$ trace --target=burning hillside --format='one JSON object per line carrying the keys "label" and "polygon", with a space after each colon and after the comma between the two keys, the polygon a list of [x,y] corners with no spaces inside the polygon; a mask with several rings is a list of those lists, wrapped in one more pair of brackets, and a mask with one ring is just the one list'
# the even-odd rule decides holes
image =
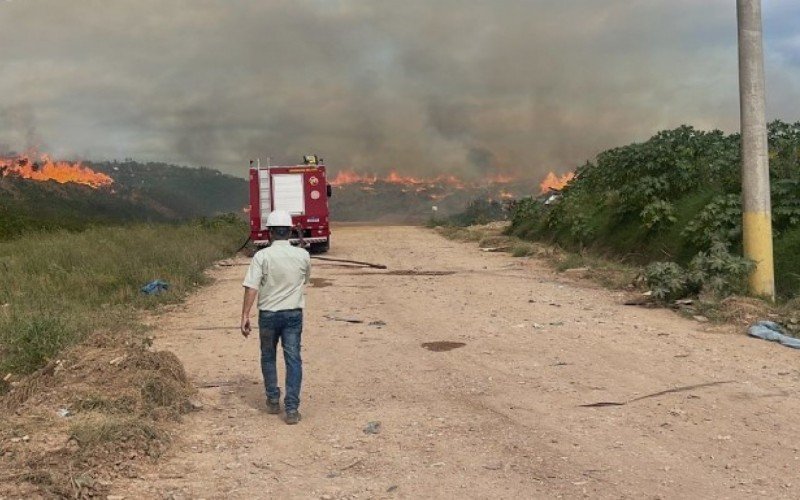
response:
{"label": "burning hillside", "polygon": [[388,184],[403,185],[409,187],[418,187],[442,185],[452,187],[458,189],[462,189],[468,184],[452,175],[440,175],[436,177],[426,178],[402,175],[395,171],[391,171],[388,175],[381,177],[375,174],[361,174],[351,170],[341,170],[331,182],[332,186],[339,187],[352,184],[373,185],[380,182]]}
{"label": "burning hillside", "polygon": [[29,153],[24,155],[0,157],[0,177],[15,176],[36,181],[54,181],[62,184],[73,183],[85,185],[96,189],[102,187],[110,186],[114,181],[110,176],[85,167],[79,162],[56,161],[44,154]]}
{"label": "burning hillside", "polygon": [[[471,189],[495,185],[511,185],[526,186],[530,183],[517,177],[504,174],[494,174],[479,182],[470,182],[462,180],[452,175],[440,175],[436,177],[426,178],[402,175],[394,171],[383,177],[373,174],[364,174],[349,170],[340,170],[330,184],[335,187],[341,187],[349,185],[359,185],[363,187],[369,187],[379,183],[398,185],[420,191],[426,188],[439,187],[446,187],[457,190]],[[561,190],[576,176],[572,171],[560,176],[550,171],[539,184],[540,194]],[[502,198],[509,199],[515,195],[505,188],[502,192]]]}
{"label": "burning hillside", "polygon": [[340,170],[330,181],[337,190],[331,200],[331,208],[334,219],[342,221],[369,220],[373,221],[416,222],[427,220],[435,212],[437,216],[448,216],[463,212],[469,204],[475,200],[505,203],[513,200],[562,189],[575,174],[569,173],[561,177],[551,172],[543,180],[499,174],[489,176],[479,181],[466,181],[451,175],[441,175],[434,177],[420,177],[401,174],[395,171],[383,176],[349,170]]}

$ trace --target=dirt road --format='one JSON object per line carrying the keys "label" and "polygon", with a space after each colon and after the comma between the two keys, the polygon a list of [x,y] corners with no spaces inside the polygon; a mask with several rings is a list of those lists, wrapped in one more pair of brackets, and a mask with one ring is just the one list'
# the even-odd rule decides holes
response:
{"label": "dirt road", "polygon": [[[331,256],[388,264],[387,272],[314,262],[303,343],[305,370],[300,425],[290,426],[264,411],[257,339],[244,340],[236,330],[245,260],[214,270],[215,283],[191,298],[183,310],[158,319],[157,346],[177,353],[200,389],[203,409],[187,417],[173,451],[158,469],[116,486],[115,494],[133,498],[538,498],[568,497],[621,498],[750,498],[757,496],[797,498],[800,494],[800,435],[796,421],[800,414],[798,352],[681,318],[670,311],[623,307],[619,294],[552,274],[542,262],[480,252],[475,246],[446,240],[426,229],[403,227],[350,227],[337,230]],[[622,402],[668,389],[718,383],[657,396],[619,406],[581,407],[594,402]],[[442,341],[465,344],[448,351],[428,350],[421,344]],[[373,420],[381,422],[377,435],[363,432]],[[360,319],[360,325],[328,318]]]}

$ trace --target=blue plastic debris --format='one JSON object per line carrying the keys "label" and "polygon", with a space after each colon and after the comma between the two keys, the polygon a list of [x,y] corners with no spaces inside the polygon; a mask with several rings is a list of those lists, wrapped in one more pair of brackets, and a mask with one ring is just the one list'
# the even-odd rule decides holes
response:
{"label": "blue plastic debris", "polygon": [[759,321],[748,328],[748,335],[758,338],[766,340],[778,342],[783,345],[791,348],[800,349],[800,339],[787,335],[782,326],[772,321]]}
{"label": "blue plastic debris", "polygon": [[169,289],[169,284],[161,280],[154,280],[141,288],[141,292],[147,295],[158,294]]}

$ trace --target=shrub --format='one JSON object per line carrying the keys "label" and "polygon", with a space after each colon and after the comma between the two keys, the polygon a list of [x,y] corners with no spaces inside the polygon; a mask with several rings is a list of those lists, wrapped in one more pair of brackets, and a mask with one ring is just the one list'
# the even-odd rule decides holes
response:
{"label": "shrub", "polygon": [[645,226],[650,230],[662,228],[675,223],[677,220],[674,214],[675,212],[673,205],[666,201],[662,200],[657,200],[650,203],[643,208],[640,215]]}
{"label": "shrub", "polygon": [[645,270],[645,277],[646,283],[654,298],[659,301],[669,301],[681,298],[691,293],[688,278],[685,270],[679,265],[673,262],[656,262],[649,265]]}
{"label": "shrub", "polygon": [[523,257],[528,256],[532,254],[532,249],[530,245],[524,244],[518,244],[513,247],[511,252],[513,257]]}
{"label": "shrub", "polygon": [[715,241],[730,244],[741,239],[742,227],[741,195],[737,194],[719,195],[705,206],[687,225],[682,234],[686,238],[700,248],[710,248]]}
{"label": "shrub", "polygon": [[781,230],[791,227],[795,227],[800,226],[800,178],[776,180],[772,183],[773,213],[773,222],[776,229]]}
{"label": "shrub", "polygon": [[648,265],[645,271],[646,282],[654,298],[659,301],[670,301],[701,293],[707,293],[716,297],[721,298],[734,294],[741,293],[745,290],[746,279],[753,266],[752,262],[739,256],[731,254],[723,243],[716,242],[708,252],[700,252],[692,260],[687,269],[674,262],[658,262]]}
{"label": "shrub", "polygon": [[800,289],[800,226],[783,233],[780,238],[775,241],[774,251],[776,286],[778,293],[784,297],[790,297]]}
{"label": "shrub", "polygon": [[43,365],[65,346],[70,344],[77,338],[79,331],[75,324],[62,317],[29,313],[13,317],[10,323],[14,325],[13,334],[5,336],[6,344],[6,352],[4,357],[7,359],[4,368],[10,371],[19,372],[31,372]]}
{"label": "shrub", "polygon": [[708,252],[699,252],[690,262],[688,270],[689,281],[698,289],[720,298],[735,294],[740,294],[746,292],[746,278],[754,266],[753,262],[747,259],[729,252],[726,244],[721,242],[715,242]]}
{"label": "shrub", "polygon": [[444,223],[464,227],[474,225],[481,225],[496,221],[507,220],[508,214],[501,202],[479,198],[470,202],[464,212],[451,216]]}
{"label": "shrub", "polygon": [[528,221],[541,219],[545,214],[545,205],[532,198],[528,197],[517,201],[512,214],[512,226],[517,226]]}

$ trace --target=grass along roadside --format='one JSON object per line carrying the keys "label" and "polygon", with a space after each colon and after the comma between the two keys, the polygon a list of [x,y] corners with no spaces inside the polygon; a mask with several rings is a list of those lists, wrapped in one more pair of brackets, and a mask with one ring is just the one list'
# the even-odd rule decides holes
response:
{"label": "grass along roadside", "polygon": [[[140,317],[144,312],[169,308],[208,280],[205,270],[218,259],[234,254],[247,230],[243,223],[232,217],[212,219],[181,225],[143,225],[120,227],[99,227],[80,232],[30,233],[17,239],[0,243],[0,266],[4,278],[0,284],[0,379],[5,391],[0,400],[0,497],[86,497],[102,495],[116,476],[134,474],[140,461],[155,461],[167,447],[172,422],[191,409],[190,398],[192,390],[179,360],[171,353],[153,351]],[[170,282],[168,292],[155,296],[142,295],[140,287],[155,278]]]}
{"label": "grass along roadside", "polygon": [[[83,339],[89,332],[105,330],[110,337],[138,327],[136,317],[140,310],[181,300],[189,290],[205,281],[204,271],[210,264],[234,251],[247,230],[234,221],[213,220],[182,225],[141,225],[121,227],[98,227],[77,233],[64,232],[32,233],[10,241],[0,242],[0,268],[3,276],[0,285],[0,373],[19,375],[29,373],[43,366],[63,348]],[[140,292],[141,286],[154,279],[162,279],[170,284],[169,292],[155,296],[146,296]]]}
{"label": "grass along roadside", "polygon": [[[520,258],[532,257],[541,259],[550,264],[555,271],[574,277],[587,279],[607,288],[629,292],[632,300],[641,299],[642,305],[653,307],[659,305],[645,296],[647,288],[643,278],[644,267],[624,263],[585,251],[581,253],[567,251],[553,244],[526,240],[507,234],[508,222],[497,222],[488,224],[464,227],[456,226],[438,226],[434,228],[441,235],[452,240],[477,243],[484,251],[502,251]],[[741,329],[759,319],[767,319],[785,324],[789,331],[797,334],[800,330],[800,298],[772,304],[758,298],[735,296],[725,297],[701,296],[694,300],[662,305],[671,306],[683,315],[713,322],[735,325]]]}
{"label": "grass along roadside", "polygon": [[490,224],[464,227],[454,226],[440,226],[435,228],[438,233],[449,239],[468,242],[475,242],[485,251],[499,251],[510,253],[514,258],[535,257],[543,259],[559,272],[590,279],[607,288],[634,290],[639,289],[632,285],[641,273],[640,268],[609,260],[586,253],[569,252],[552,245],[524,240],[514,236],[505,234],[509,222],[495,222]]}

